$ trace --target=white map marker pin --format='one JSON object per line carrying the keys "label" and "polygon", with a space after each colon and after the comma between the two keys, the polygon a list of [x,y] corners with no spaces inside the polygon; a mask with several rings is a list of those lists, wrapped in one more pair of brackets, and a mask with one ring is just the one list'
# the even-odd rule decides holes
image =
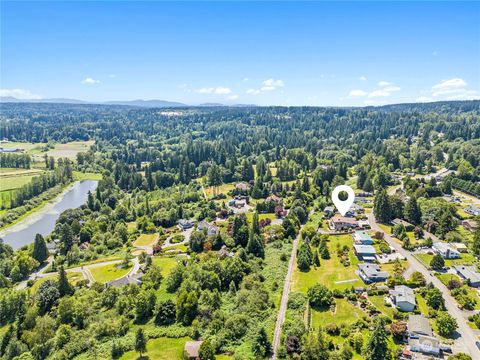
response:
{"label": "white map marker pin", "polygon": [[[353,189],[349,186],[345,185],[340,185],[335,188],[332,193],[332,200],[334,204],[343,217],[345,215],[352,205],[353,205],[355,196]],[[348,194],[348,198],[344,201],[340,200],[339,197],[339,193],[341,192],[344,191]]]}

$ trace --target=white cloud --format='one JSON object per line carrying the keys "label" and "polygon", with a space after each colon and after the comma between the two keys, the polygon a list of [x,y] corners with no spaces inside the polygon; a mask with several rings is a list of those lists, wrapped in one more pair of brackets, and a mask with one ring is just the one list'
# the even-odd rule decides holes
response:
{"label": "white cloud", "polygon": [[261,93],[262,92],[267,92],[276,90],[276,89],[284,87],[284,82],[281,80],[271,78],[266,80],[262,82],[262,86],[258,89],[249,89],[245,92],[248,94],[256,95]]}
{"label": "white cloud", "polygon": [[230,88],[226,87],[219,87],[221,86],[217,87],[202,88],[195,90],[195,92],[203,94],[211,94],[224,95],[232,93],[232,91]]}
{"label": "white cloud", "polygon": [[366,81],[367,79],[367,77],[365,76],[361,76],[360,75],[359,80]]}
{"label": "white cloud", "polygon": [[100,83],[100,81],[98,80],[96,80],[90,77],[86,77],[83,81],[82,79],[82,84],[87,84],[91,85]]}
{"label": "white cloud", "polygon": [[379,81],[377,85],[380,87],[383,87],[391,85],[391,83],[386,81]]}
{"label": "white cloud", "polygon": [[247,77],[243,78],[243,81],[248,81],[249,79],[250,78]]}
{"label": "white cloud", "polygon": [[417,99],[418,102],[428,101],[451,100],[470,100],[479,99],[480,96],[477,90],[468,89],[468,84],[464,79],[460,78],[453,78],[451,79],[441,80],[440,82],[432,86],[431,90],[429,91],[430,95],[429,97],[423,96]]}
{"label": "white cloud", "polygon": [[357,89],[358,90],[352,90],[349,92],[349,96],[352,97],[362,97],[367,95],[368,93],[366,91]]}
{"label": "white cloud", "polygon": [[0,97],[14,97],[18,99],[30,100],[37,99],[41,99],[41,96],[34,94],[31,93],[30,90],[22,89],[0,89]]}
{"label": "white cloud", "polygon": [[231,95],[226,97],[228,98],[226,99],[231,100],[235,100],[239,98],[239,96],[237,95]]}

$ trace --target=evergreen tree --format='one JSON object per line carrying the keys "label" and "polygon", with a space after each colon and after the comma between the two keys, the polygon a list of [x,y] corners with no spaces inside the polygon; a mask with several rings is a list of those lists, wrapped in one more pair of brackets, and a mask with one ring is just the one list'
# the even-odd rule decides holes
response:
{"label": "evergreen tree", "polygon": [[33,249],[32,257],[40,263],[40,264],[47,260],[49,255],[45,240],[41,234],[36,234]]}
{"label": "evergreen tree", "polygon": [[73,293],[73,289],[71,285],[68,280],[66,272],[63,266],[59,266],[58,286],[58,290],[61,297],[62,297],[66,295],[70,295]]}
{"label": "evergreen tree", "polygon": [[297,259],[297,265],[300,270],[305,271],[309,271],[312,264],[313,256],[311,249],[308,243],[304,242],[303,241],[298,250]]}
{"label": "evergreen tree", "polygon": [[391,355],[390,351],[388,347],[388,334],[385,327],[385,319],[382,317],[376,317],[374,324],[374,328],[367,340],[364,351],[364,355],[367,359],[372,360],[384,360],[391,359]]}
{"label": "evergreen tree", "polygon": [[269,353],[271,349],[271,345],[268,339],[266,331],[265,330],[262,326],[259,330],[257,335],[254,341],[252,349],[254,354],[259,358],[263,358]]}
{"label": "evergreen tree", "polygon": [[144,333],[142,328],[138,328],[137,333],[136,331],[135,346],[135,351],[139,353],[140,353],[140,357],[143,357],[143,353],[146,352],[146,348],[147,340]]}
{"label": "evergreen tree", "polygon": [[406,220],[415,225],[419,225],[421,222],[421,211],[416,198],[412,196],[408,201],[405,208],[405,216]]}
{"label": "evergreen tree", "polygon": [[214,360],[216,359],[215,354],[215,350],[213,346],[209,340],[204,340],[200,346],[199,351],[199,359],[202,360]]}
{"label": "evergreen tree", "polygon": [[480,256],[480,219],[477,219],[478,227],[475,231],[472,244],[472,249],[474,253],[476,256]]}
{"label": "evergreen tree", "polygon": [[320,266],[320,261],[317,249],[315,249],[313,253],[313,259],[312,261],[314,266],[316,267]]}
{"label": "evergreen tree", "polygon": [[255,212],[253,216],[252,223],[252,230],[254,234],[259,235],[260,235],[259,217],[258,212]]}
{"label": "evergreen tree", "polygon": [[390,203],[388,195],[385,189],[383,187],[377,194],[375,198],[374,207],[374,213],[377,220],[382,223],[387,223],[391,220],[392,212]]}
{"label": "evergreen tree", "polygon": [[249,239],[246,248],[247,253],[251,254],[257,257],[264,258],[265,254],[263,242],[261,238],[258,234],[254,233],[253,228],[250,232]]}

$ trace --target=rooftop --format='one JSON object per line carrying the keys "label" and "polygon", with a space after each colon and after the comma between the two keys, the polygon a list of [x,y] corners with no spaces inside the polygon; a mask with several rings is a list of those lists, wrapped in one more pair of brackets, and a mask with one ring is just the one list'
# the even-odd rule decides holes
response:
{"label": "rooftop", "polygon": [[409,315],[408,325],[408,329],[410,333],[415,333],[424,335],[428,336],[432,336],[433,332],[431,327],[427,318],[426,318],[422,315]]}
{"label": "rooftop", "polygon": [[475,266],[455,265],[453,267],[457,272],[459,274],[464,278],[469,280],[471,282],[476,282],[474,283],[480,282],[480,274],[477,270]]}
{"label": "rooftop", "polygon": [[375,264],[359,264],[358,266],[359,270],[365,274],[366,276],[370,278],[381,277],[387,278],[389,273],[381,271],[379,266]]}
{"label": "rooftop", "polygon": [[359,254],[365,253],[370,254],[376,254],[376,252],[375,248],[371,245],[358,245],[357,244],[353,245],[354,248],[356,253]]}
{"label": "rooftop", "polygon": [[417,304],[416,303],[414,292],[413,289],[403,285],[398,285],[400,286],[395,286],[394,290],[390,293],[394,296],[395,296],[396,302],[408,302],[413,304]]}

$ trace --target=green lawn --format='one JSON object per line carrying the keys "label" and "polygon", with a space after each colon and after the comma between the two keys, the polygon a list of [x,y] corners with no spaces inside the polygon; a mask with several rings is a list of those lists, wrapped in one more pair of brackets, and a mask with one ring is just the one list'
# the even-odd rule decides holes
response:
{"label": "green lawn", "polygon": [[[329,237],[330,240],[328,244],[330,252],[330,259],[326,260],[320,259],[320,266],[316,270],[312,267],[309,272],[301,272],[295,265],[295,270],[293,276],[293,280],[292,291],[299,291],[306,292],[308,288],[319,282],[327,286],[331,289],[343,289],[364,285],[356,272],[359,261],[353,252],[352,245],[352,238],[350,234],[345,235],[337,235]],[[342,247],[347,244],[350,248],[349,254],[350,266],[344,266],[340,261],[336,253],[337,243]],[[336,282],[346,280],[356,280],[351,282],[337,283]]]}
{"label": "green lawn", "polygon": [[42,173],[42,171],[35,171],[33,172],[22,172],[15,175],[10,175],[0,176],[0,192],[17,189],[29,183],[33,177]]}
{"label": "green lawn", "polygon": [[[268,219],[272,220],[276,219],[276,218],[275,214],[272,214],[268,213],[266,214],[259,214],[259,220],[265,219],[269,218]],[[252,212],[248,212],[250,213],[246,213],[246,217],[248,222],[250,222],[254,219],[253,218],[254,213]]]}
{"label": "green lawn", "polygon": [[93,173],[89,172],[83,173],[85,172],[74,171],[73,174],[74,180],[80,181],[81,180],[96,180],[98,181],[102,179],[102,174],[98,173]]}
{"label": "green lawn", "polygon": [[[171,338],[161,337],[163,338],[153,339],[148,341],[147,346],[147,352],[146,354],[150,360],[172,360],[176,359],[181,360],[183,356],[184,344],[190,339],[185,337],[181,338]],[[123,355],[120,359],[123,360],[136,360],[139,356],[139,354],[133,351],[129,351]]]}
{"label": "green lawn", "polygon": [[[31,293],[34,294],[36,293],[41,284],[48,280],[58,280],[58,275],[50,275],[52,276],[47,276],[39,279],[35,281],[31,288]],[[84,279],[82,273],[80,272],[67,272],[67,277],[69,281],[72,285],[74,285],[79,281]]]}
{"label": "green lawn", "polygon": [[312,327],[317,329],[321,326],[323,327],[331,323],[335,323],[339,325],[343,323],[350,324],[354,322],[358,319],[367,315],[361,309],[355,306],[350,303],[345,299],[335,299],[336,304],[335,313],[334,313],[329,309],[322,311],[312,310]]}
{"label": "green lawn", "polygon": [[376,308],[384,314],[391,318],[393,318],[394,308],[391,306],[387,306],[384,299],[386,295],[379,295],[375,296],[369,296],[368,299]]}
{"label": "green lawn", "polygon": [[[471,254],[467,253],[462,253],[460,258],[458,259],[445,259],[445,266],[450,267],[454,265],[473,265],[476,261],[475,257]],[[426,264],[428,267],[434,255],[432,254],[422,253],[420,254],[416,254],[414,255]]]}
{"label": "green lawn", "polygon": [[136,247],[143,246],[153,246],[156,242],[158,238],[158,234],[156,233],[152,234],[142,234],[137,238],[133,244],[133,246],[138,246]]}
{"label": "green lawn", "polygon": [[153,264],[154,264],[160,267],[163,278],[161,282],[160,287],[156,290],[157,300],[161,300],[174,299],[175,298],[175,294],[168,293],[166,289],[166,278],[177,264],[177,259],[174,257],[163,257],[153,256]]}
{"label": "green lawn", "polygon": [[[224,194],[226,195],[227,193],[235,188],[235,185],[233,184],[223,184],[219,186],[217,190],[217,194]],[[204,187],[207,197],[213,197],[214,193],[214,187],[210,187],[206,186]]]}
{"label": "green lawn", "polygon": [[116,264],[111,264],[103,266],[95,267],[90,267],[89,269],[93,276],[96,281],[100,283],[106,283],[112,281],[121,277],[125,275],[130,271],[132,267],[130,266],[126,268],[122,268],[119,263],[114,263]]}
{"label": "green lawn", "polygon": [[417,294],[415,298],[416,298],[416,301],[417,307],[421,314],[427,316],[429,312],[428,304],[427,306],[425,299],[421,296]]}

